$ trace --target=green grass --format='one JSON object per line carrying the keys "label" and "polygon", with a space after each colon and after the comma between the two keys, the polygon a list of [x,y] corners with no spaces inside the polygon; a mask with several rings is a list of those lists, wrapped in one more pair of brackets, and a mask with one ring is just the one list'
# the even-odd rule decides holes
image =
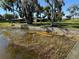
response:
{"label": "green grass", "polygon": [[[70,20],[65,20],[61,22],[54,22],[54,24],[58,25],[60,27],[61,26],[67,28],[79,28],[79,19],[73,19],[75,20],[72,19]],[[19,23],[14,23],[4,22],[0,22],[0,27],[10,27],[14,25],[16,26],[17,25],[22,25]],[[52,23],[50,22],[33,22],[33,25],[37,25],[41,26],[41,25],[45,28],[46,28]]]}
{"label": "green grass", "polygon": [[0,23],[0,26],[9,26],[13,23],[4,22],[6,23]]}
{"label": "green grass", "polygon": [[18,25],[20,25],[20,23],[14,23],[4,22],[0,22],[0,27],[3,28],[1,27],[7,28],[5,27],[10,27]]}
{"label": "green grass", "polygon": [[34,25],[50,25],[50,22],[33,22]]}
{"label": "green grass", "polygon": [[60,27],[68,28],[75,29],[79,29],[79,19],[72,19],[70,20],[65,20],[61,22],[55,22],[54,24],[58,25]]}
{"label": "green grass", "polygon": [[76,19],[66,20],[63,22],[71,23],[71,22],[75,23],[76,21],[76,23],[79,22],[79,19],[78,18],[74,18]]}

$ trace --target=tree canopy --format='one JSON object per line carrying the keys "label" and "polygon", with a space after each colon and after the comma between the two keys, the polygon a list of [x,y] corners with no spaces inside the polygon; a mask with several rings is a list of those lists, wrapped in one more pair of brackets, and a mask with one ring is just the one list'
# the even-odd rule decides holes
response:
{"label": "tree canopy", "polygon": [[74,19],[74,15],[75,16],[79,14],[79,5],[76,4],[74,5],[69,6],[67,10],[70,12],[71,16],[73,16]]}
{"label": "tree canopy", "polygon": [[[44,7],[39,5],[41,4],[38,3],[38,0],[2,0],[1,3],[2,1],[1,7],[5,10],[11,11],[11,12],[15,13],[15,11],[18,12],[18,13],[20,17],[25,19],[28,24],[32,24],[33,20],[33,15],[36,11],[37,15],[38,18],[38,14],[39,16],[41,12],[42,14],[43,12],[46,17],[47,15],[50,20],[51,18],[52,23],[55,22],[57,17],[58,17],[57,14],[60,15],[62,12],[62,6],[64,5],[64,1],[62,0],[45,0],[46,2],[47,4],[48,2],[48,6]],[[60,17],[61,20],[62,18],[62,16],[58,16]],[[45,12],[46,13],[44,13],[44,12]]]}

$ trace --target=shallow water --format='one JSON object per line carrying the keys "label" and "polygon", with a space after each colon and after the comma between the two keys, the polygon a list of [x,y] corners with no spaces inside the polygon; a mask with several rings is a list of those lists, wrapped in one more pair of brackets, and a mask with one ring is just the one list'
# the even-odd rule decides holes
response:
{"label": "shallow water", "polygon": [[[10,49],[8,48],[12,47],[14,47],[10,45],[10,42],[7,37],[4,36],[2,32],[8,31],[5,29],[1,29],[0,32],[0,59],[13,59],[12,55],[11,57]],[[12,31],[13,32],[16,30]],[[9,49],[9,50],[8,51],[8,49]]]}
{"label": "shallow water", "polygon": [[6,53],[6,49],[9,43],[8,39],[7,41],[5,37],[4,39],[4,36],[0,34],[0,59],[10,59],[10,56]]}
{"label": "shallow water", "polygon": [[[23,30],[20,30],[20,29],[0,29],[0,59],[37,59],[37,54],[34,51],[27,50],[25,47],[21,47],[21,46],[16,45],[10,41],[11,39],[8,38],[11,37],[11,35],[13,35],[12,39],[15,36],[16,37],[17,34],[14,33],[19,33],[18,36],[20,36],[27,32]],[[12,34],[10,35],[10,34]],[[18,39],[18,37],[17,38]],[[8,36],[8,37],[7,37]]]}
{"label": "shallow water", "polygon": [[[15,29],[0,29],[0,59],[64,59],[67,55],[70,50],[71,50],[75,43],[74,41],[70,40],[71,39],[65,36],[60,36],[53,34],[45,32],[28,31],[27,30]],[[58,53],[57,51],[58,49]]]}

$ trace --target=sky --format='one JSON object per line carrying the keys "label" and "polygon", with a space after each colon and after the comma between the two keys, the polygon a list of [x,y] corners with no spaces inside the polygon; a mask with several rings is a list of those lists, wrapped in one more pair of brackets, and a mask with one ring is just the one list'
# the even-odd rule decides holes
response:
{"label": "sky", "polygon": [[[67,15],[69,15],[69,12],[67,10],[68,7],[74,4],[79,4],[79,0],[64,0],[65,5],[63,6],[62,11]],[[45,0],[39,0],[39,2],[41,5],[42,6],[46,6],[48,4],[43,1]]]}
{"label": "sky", "polygon": [[[69,13],[69,11],[68,13],[67,8],[73,4],[79,4],[79,0],[64,0],[65,4],[65,6],[63,6],[62,10],[67,16]],[[40,5],[42,6],[46,6],[47,4],[47,2],[46,4],[44,0],[39,0]],[[6,13],[1,7],[0,9],[0,14],[2,14],[2,15]]]}

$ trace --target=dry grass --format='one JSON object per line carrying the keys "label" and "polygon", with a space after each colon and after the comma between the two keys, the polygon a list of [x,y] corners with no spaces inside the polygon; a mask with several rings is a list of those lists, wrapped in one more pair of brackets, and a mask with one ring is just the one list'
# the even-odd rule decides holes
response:
{"label": "dry grass", "polygon": [[[29,55],[29,59],[31,56],[31,59],[64,59],[68,54],[71,50],[76,42],[77,41],[73,41],[73,38],[66,37],[65,35],[55,35],[54,33],[40,32],[25,32],[27,33],[22,34],[24,33],[20,34],[16,33],[12,34],[9,35],[11,36],[7,36],[11,39],[12,39],[12,40],[15,44],[16,45],[24,47],[26,47],[22,49],[21,47],[21,50],[22,51],[26,51],[24,55]],[[16,47],[15,51],[16,53],[16,49],[20,49],[20,48]],[[18,52],[18,53],[22,53],[21,54],[25,52]],[[27,57],[24,58],[27,59]]]}

